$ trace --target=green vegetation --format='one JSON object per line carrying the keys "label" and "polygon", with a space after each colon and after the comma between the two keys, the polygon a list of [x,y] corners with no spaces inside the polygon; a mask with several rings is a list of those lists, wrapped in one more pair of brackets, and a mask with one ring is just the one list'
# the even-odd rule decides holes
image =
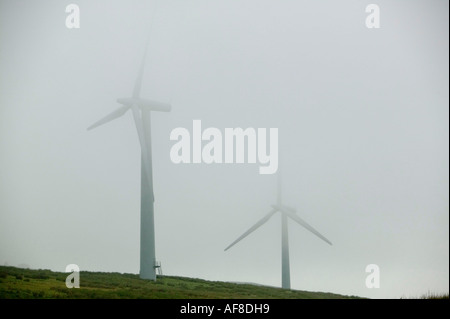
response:
{"label": "green vegetation", "polygon": [[449,299],[449,294],[438,294],[429,292],[429,293],[426,294],[421,296],[420,299]]}
{"label": "green vegetation", "polygon": [[66,288],[65,281],[68,273],[55,272],[48,270],[34,270],[0,266],[0,299],[10,298],[19,299],[32,299],[36,298],[43,299],[75,298],[89,299],[93,298],[112,299],[135,299],[139,298],[158,299],[258,299],[262,298],[273,299],[331,299],[358,298],[354,296],[346,296],[329,293],[300,291],[245,284],[239,284],[171,276],[162,276],[156,281],[141,280],[138,275],[130,274],[91,272],[80,271],[80,288]]}
{"label": "green vegetation", "polygon": [[449,294],[447,293],[440,294],[429,292],[425,294],[424,294],[419,297],[403,297],[400,299],[449,299]]}

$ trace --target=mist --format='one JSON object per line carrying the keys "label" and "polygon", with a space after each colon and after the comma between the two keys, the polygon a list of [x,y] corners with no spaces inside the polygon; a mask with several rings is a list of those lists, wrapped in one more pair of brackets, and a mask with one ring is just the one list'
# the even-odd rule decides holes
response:
{"label": "mist", "polygon": [[[130,113],[90,132],[87,127],[119,106],[116,100],[131,95],[146,45],[147,53],[141,96],[172,105],[171,113],[152,112],[152,151],[155,206],[156,256],[164,274],[234,282],[249,282],[280,287],[281,277],[281,222],[279,214],[225,253],[224,248],[270,211],[277,198],[277,174],[259,174],[259,163],[174,163],[169,156],[175,142],[169,138],[174,128],[192,128],[193,120],[201,120],[203,128],[278,128],[278,169],[282,174],[282,202],[296,209],[296,213],[333,242],[331,247],[297,224],[289,222],[291,289],[329,292],[373,298],[416,297],[429,291],[437,293],[449,291],[449,144],[448,1],[378,1],[382,27],[368,30],[365,23],[369,1],[223,1],[189,0],[148,1],[90,0],[58,1],[54,0],[24,1],[0,0],[0,264],[18,265],[64,271],[67,264],[77,264],[82,270],[139,273],[140,188],[141,158],[138,136]],[[73,2],[80,7],[80,29],[66,28],[66,6]],[[367,288],[365,267],[374,263],[380,268],[380,288]]]}

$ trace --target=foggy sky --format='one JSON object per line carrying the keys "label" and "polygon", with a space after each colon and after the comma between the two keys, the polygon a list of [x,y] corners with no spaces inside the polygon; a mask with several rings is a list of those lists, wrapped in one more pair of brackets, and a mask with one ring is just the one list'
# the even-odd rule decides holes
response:
{"label": "foggy sky", "polygon": [[[82,270],[139,273],[140,146],[131,114],[88,132],[87,127],[119,106],[115,99],[130,96],[148,38],[148,53],[140,96],[172,104],[171,113],[152,113],[153,168],[155,200],[156,258],[161,261],[164,274],[225,281],[251,282],[274,286],[281,285],[281,222],[279,214],[226,253],[222,250],[270,210],[276,199],[276,175],[259,175],[257,164],[173,164],[170,159],[170,131],[180,126],[192,131],[192,120],[201,119],[203,128],[279,128],[279,165],[283,173],[283,203],[296,208],[299,215],[334,243],[330,247],[294,222],[289,223],[291,285],[293,289],[330,292],[374,298],[416,297],[427,292],[449,292],[449,186],[448,1],[181,1],[85,1],[24,1],[0,0],[0,264],[19,265],[63,271],[66,265],[76,263]],[[367,4],[377,3],[381,10],[381,29],[368,29],[365,25]],[[67,29],[65,7],[72,2],[80,5],[81,29]],[[365,285],[367,264],[378,264],[381,274],[381,288],[368,290]]]}

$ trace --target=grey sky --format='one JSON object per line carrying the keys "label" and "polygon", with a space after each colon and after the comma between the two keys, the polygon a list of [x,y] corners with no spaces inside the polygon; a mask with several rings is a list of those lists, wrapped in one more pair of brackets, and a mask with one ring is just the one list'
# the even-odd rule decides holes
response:
{"label": "grey sky", "polygon": [[[64,271],[66,264],[76,263],[84,270],[139,273],[140,148],[131,114],[88,132],[85,128],[119,106],[115,99],[131,95],[147,38],[149,43],[141,96],[173,104],[171,113],[153,113],[152,124],[157,260],[161,260],[164,274],[217,280],[254,282],[279,287],[281,278],[280,219],[278,215],[226,253],[222,250],[271,209],[276,199],[276,175],[258,175],[258,164],[173,164],[169,158],[171,130],[179,126],[192,130],[192,120],[201,119],[203,127],[279,127],[280,160],[283,172],[283,201],[334,243],[330,247],[293,222],[289,226],[292,288],[357,295],[375,298],[395,298],[449,290],[449,214],[448,1],[222,1],[22,1],[0,0],[0,263]],[[366,265],[375,263],[381,268],[381,289],[365,288]],[[365,7],[376,2],[381,8],[381,29],[367,29]],[[72,2],[80,5],[81,29],[67,29],[65,7]]]}

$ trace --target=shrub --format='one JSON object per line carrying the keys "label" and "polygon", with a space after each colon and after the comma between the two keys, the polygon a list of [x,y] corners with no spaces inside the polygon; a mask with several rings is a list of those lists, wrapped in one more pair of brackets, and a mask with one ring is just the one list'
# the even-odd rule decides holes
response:
{"label": "shrub", "polygon": [[45,294],[41,291],[36,291],[32,292],[32,294],[33,298],[42,298],[44,295]]}
{"label": "shrub", "polygon": [[37,274],[32,274],[30,277],[34,279],[48,279],[50,278],[47,274],[43,273],[35,273]]}

